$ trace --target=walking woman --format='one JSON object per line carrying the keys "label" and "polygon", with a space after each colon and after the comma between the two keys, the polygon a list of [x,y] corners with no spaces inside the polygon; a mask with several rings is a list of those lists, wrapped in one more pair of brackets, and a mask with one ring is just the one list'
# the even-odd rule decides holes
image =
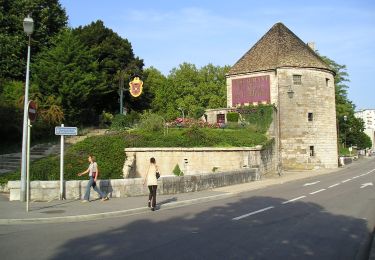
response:
{"label": "walking woman", "polygon": [[149,194],[148,207],[151,207],[151,210],[154,211],[156,206],[156,200],[157,182],[157,178],[156,173],[160,171],[158,171],[158,166],[156,165],[156,161],[154,157],[150,158],[150,163],[146,177],[144,181],[144,184],[148,183],[147,184],[149,190]]}
{"label": "walking woman", "polygon": [[84,201],[83,199],[82,202],[89,202],[91,185],[95,191],[99,194],[101,201],[105,201],[109,199],[107,195],[106,195],[97,187],[96,182],[98,178],[99,172],[98,166],[96,162],[95,156],[94,156],[90,154],[88,157],[88,161],[90,162],[88,169],[83,172],[76,174],[79,176],[81,176],[88,173],[89,175],[89,181],[87,185],[86,190],[84,197]]}

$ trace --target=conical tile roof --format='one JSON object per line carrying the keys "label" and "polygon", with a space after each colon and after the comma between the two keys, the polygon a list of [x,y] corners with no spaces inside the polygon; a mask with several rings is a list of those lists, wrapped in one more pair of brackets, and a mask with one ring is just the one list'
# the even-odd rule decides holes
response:
{"label": "conical tile roof", "polygon": [[275,69],[281,67],[290,67],[315,68],[331,70],[325,62],[306,44],[291,31],[282,23],[276,23],[243,57],[238,60],[230,70],[228,74],[237,74],[260,71]]}

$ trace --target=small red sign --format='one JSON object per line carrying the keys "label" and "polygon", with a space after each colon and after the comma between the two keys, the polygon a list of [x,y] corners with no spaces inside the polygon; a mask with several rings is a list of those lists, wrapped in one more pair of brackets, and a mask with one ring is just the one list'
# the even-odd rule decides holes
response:
{"label": "small red sign", "polygon": [[37,107],[35,102],[33,101],[29,101],[28,111],[28,115],[31,122],[34,122],[36,120],[37,112]]}

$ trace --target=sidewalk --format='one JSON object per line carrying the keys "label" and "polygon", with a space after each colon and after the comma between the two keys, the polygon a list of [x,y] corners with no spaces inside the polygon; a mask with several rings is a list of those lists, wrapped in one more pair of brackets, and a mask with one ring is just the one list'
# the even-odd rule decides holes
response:
{"label": "sidewalk", "polygon": [[[100,200],[96,200],[89,203],[82,203],[78,200],[71,200],[44,202],[31,202],[29,208],[29,212],[26,212],[26,203],[17,201],[10,202],[5,194],[0,194],[0,225],[17,224],[55,223],[85,221],[102,219],[112,217],[122,216],[151,212],[147,205],[148,200],[146,196],[139,197],[113,198],[108,201],[103,202]],[[168,195],[159,195],[157,198],[158,205],[161,210],[210,201],[231,197],[239,193],[257,189],[261,189],[269,186],[330,173],[341,170],[341,168],[331,170],[323,170],[300,172],[284,172],[283,176],[268,176],[264,179],[248,183],[223,187],[205,191],[197,192]]]}

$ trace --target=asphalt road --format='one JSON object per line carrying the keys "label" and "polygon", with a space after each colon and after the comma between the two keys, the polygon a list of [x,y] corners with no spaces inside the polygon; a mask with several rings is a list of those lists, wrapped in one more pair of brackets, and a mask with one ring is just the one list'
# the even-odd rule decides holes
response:
{"label": "asphalt road", "polygon": [[375,224],[375,160],[363,160],[340,171],[330,174],[247,192],[230,198],[199,204],[124,217],[96,221],[60,224],[44,224],[9,226],[0,226],[0,255],[2,259],[180,259],[367,259],[371,234]]}

